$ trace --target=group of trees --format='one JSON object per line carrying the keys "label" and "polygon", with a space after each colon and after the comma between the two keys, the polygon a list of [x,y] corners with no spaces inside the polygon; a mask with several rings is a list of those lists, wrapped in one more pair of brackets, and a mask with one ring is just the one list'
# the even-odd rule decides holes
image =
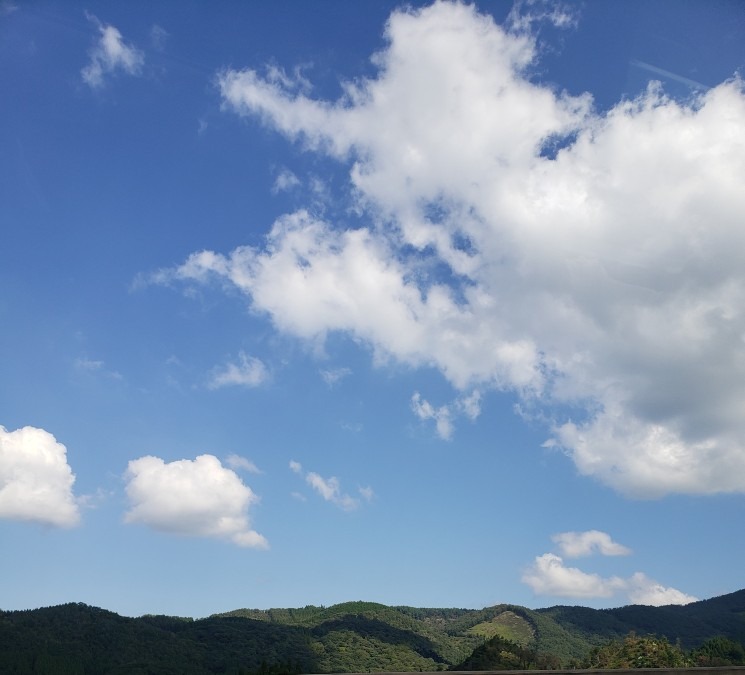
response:
{"label": "group of trees", "polygon": [[[725,637],[711,638],[695,649],[688,651],[683,650],[679,643],[670,643],[667,638],[653,635],[641,636],[631,633],[624,638],[612,640],[601,646],[593,648],[583,660],[568,663],[569,668],[600,669],[672,668],[729,666],[745,665],[745,647],[740,643]],[[496,635],[476,650],[463,662],[450,669],[459,671],[464,670],[482,671],[491,670],[538,670],[557,669],[562,667],[560,660],[553,654],[541,654],[533,647],[526,647]]]}
{"label": "group of trees", "polygon": [[622,640],[613,640],[600,647],[595,647],[581,664],[583,668],[619,669],[638,668],[671,668],[715,666],[745,665],[745,649],[741,643],[722,636],[709,639],[697,648],[687,652],[682,649],[679,643],[671,644],[665,637],[653,636],[641,636],[631,633]]}

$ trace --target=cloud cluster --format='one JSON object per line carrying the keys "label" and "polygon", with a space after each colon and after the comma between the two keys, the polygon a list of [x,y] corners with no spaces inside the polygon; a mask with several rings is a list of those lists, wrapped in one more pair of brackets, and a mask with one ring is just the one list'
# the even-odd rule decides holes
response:
{"label": "cloud cluster", "polygon": [[[353,205],[367,218],[367,226],[352,229],[315,218],[303,209],[277,219],[261,248],[240,247],[228,254],[197,252],[179,267],[158,273],[156,281],[228,282],[250,297],[253,308],[268,315],[278,329],[303,339],[322,340],[331,330],[344,332],[370,347],[378,364],[390,360],[439,369],[461,395],[490,388],[512,391],[552,426],[548,444],[565,451],[579,470],[632,497],[745,491],[745,359],[745,269],[740,256],[745,247],[745,194],[738,178],[745,174],[745,97],[741,80],[733,79],[683,102],[668,99],[658,85],[605,111],[594,111],[590,94],[573,96],[537,82],[530,75],[538,53],[527,26],[501,27],[471,6],[439,1],[426,9],[393,12],[386,26],[386,47],[374,55],[375,77],[344,83],[344,95],[337,101],[312,100],[304,83],[250,69],[222,71],[218,81],[226,110],[256,118],[309,151],[328,155],[348,167]],[[414,412],[434,420],[442,437],[452,434],[448,413],[417,400]]]}
{"label": "cloud cluster", "polygon": [[138,75],[144,63],[144,53],[133,46],[126,44],[120,31],[114,26],[101,23],[95,16],[87,14],[88,19],[97,26],[100,35],[89,53],[90,61],[81,71],[82,80],[93,89],[103,86],[105,77],[119,70],[131,75]]}
{"label": "cloud cluster", "polygon": [[[360,499],[353,497],[349,494],[342,491],[339,479],[334,476],[327,478],[322,477],[320,474],[311,471],[306,473],[305,480],[308,485],[325,500],[333,504],[346,511],[351,511],[357,509],[360,505]],[[374,498],[374,491],[369,487],[360,487],[358,491],[362,499],[369,502]],[[303,468],[301,464],[294,460],[289,461],[290,470],[297,474],[303,474]],[[297,496],[302,499],[302,495]]]}
{"label": "cloud cluster", "polygon": [[419,392],[415,392],[411,399],[411,407],[416,416],[422,420],[434,420],[437,434],[442,440],[448,440],[452,438],[454,431],[454,418],[464,415],[473,421],[481,415],[481,396],[479,390],[475,390],[468,395],[456,398],[451,404],[446,404],[435,408],[430,402],[423,398]]}
{"label": "cloud cluster", "polygon": [[144,524],[158,531],[177,534],[225,539],[243,547],[268,548],[267,540],[251,528],[248,513],[249,507],[257,501],[257,497],[241,480],[234,471],[222,466],[219,460],[211,455],[202,455],[193,460],[181,460],[168,463],[157,457],[147,456],[128,462],[126,492],[131,506],[125,516],[125,522]]}
{"label": "cloud cluster", "polygon": [[72,491],[75,477],[67,461],[66,448],[45,430],[28,426],[9,432],[0,425],[0,518],[33,522],[62,527],[70,527],[78,524],[80,517],[78,502]]}
{"label": "cloud cluster", "polygon": [[[562,557],[553,553],[546,553],[536,557],[534,561],[523,573],[522,580],[538,595],[580,599],[613,597],[618,594],[624,594],[630,603],[657,606],[673,604],[687,604],[698,599],[671,587],[666,587],[638,571],[627,579],[616,576],[605,577],[566,565]],[[596,553],[608,556],[629,555],[632,550],[613,541],[607,533],[594,530],[583,532],[570,532],[560,533],[552,537],[565,557],[582,557]]]}

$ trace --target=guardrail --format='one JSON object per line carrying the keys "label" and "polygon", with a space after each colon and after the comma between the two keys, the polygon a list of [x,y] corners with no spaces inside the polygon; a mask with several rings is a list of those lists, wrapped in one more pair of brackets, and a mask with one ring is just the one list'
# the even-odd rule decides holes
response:
{"label": "guardrail", "polygon": [[[550,673],[556,675],[638,675],[645,673],[651,673],[655,675],[745,675],[745,666],[723,666],[721,667],[662,668],[614,669],[567,669],[545,670],[502,670],[480,671],[419,671],[417,675],[539,675],[543,673]],[[367,672],[365,673],[345,673],[336,675],[414,675],[410,672]]]}

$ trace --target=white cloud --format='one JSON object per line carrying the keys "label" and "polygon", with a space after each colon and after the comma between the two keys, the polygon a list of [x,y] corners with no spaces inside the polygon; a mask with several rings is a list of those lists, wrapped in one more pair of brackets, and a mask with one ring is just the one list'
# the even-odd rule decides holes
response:
{"label": "white cloud", "polygon": [[264,473],[256,466],[254,462],[244,457],[234,454],[229,454],[225,460],[227,465],[234,470],[243,470],[249,473],[258,474]]}
{"label": "white cloud", "polygon": [[696,601],[697,598],[671,587],[666,587],[639,572],[626,579],[615,576],[608,577],[587,573],[575,567],[567,567],[560,556],[551,553],[547,553],[536,557],[534,563],[523,573],[522,580],[538,595],[584,599],[595,598],[608,598],[622,593],[630,603],[656,606],[676,604],[681,605]]}
{"label": "white cloud", "polygon": [[562,3],[555,0],[516,0],[507,18],[507,23],[513,32],[530,32],[535,30],[534,24],[549,23],[555,27],[564,29],[574,27],[578,24],[577,8],[568,3]]}
{"label": "white cloud", "polygon": [[258,500],[250,488],[244,484],[235,472],[222,466],[219,460],[211,455],[202,455],[193,460],[181,460],[168,463],[157,457],[146,456],[129,462],[126,474],[126,491],[131,507],[125,515],[125,522],[144,524],[158,531],[177,534],[225,539],[243,547],[268,548],[267,540],[251,528],[248,513],[249,507]]}
{"label": "white cloud", "polygon": [[80,71],[84,82],[94,89],[103,86],[105,76],[121,70],[130,75],[138,75],[144,63],[144,54],[134,47],[125,43],[119,30],[114,26],[101,23],[94,15],[86,14],[90,21],[95,24],[101,36],[89,52],[90,62]]}
{"label": "white cloud", "polygon": [[[226,110],[256,118],[313,152],[326,154],[349,167],[350,199],[368,223],[354,230],[320,220],[301,210],[276,220],[262,248],[240,247],[226,255],[208,251],[195,253],[180,267],[155,274],[153,281],[228,282],[250,297],[253,309],[269,316],[279,331],[320,342],[331,331],[341,331],[371,348],[374,360],[437,368],[459,392],[495,389],[515,392],[525,410],[537,410],[553,429],[550,443],[564,451],[580,472],[632,497],[745,491],[745,362],[742,358],[745,331],[744,192],[737,177],[745,175],[745,97],[741,80],[727,82],[680,104],[655,87],[604,112],[593,111],[590,95],[574,97],[535,82],[530,73],[538,55],[533,37],[526,31],[508,32],[466,4],[441,2],[420,10],[393,12],[386,29],[387,46],[374,57],[377,75],[347,84],[339,101],[312,100],[303,88],[278,75],[263,77],[254,70],[225,70],[218,79]],[[414,405],[415,414],[433,419],[443,439],[452,436],[453,407],[434,408],[421,398]],[[579,411],[573,420],[561,415],[568,406]]]}
{"label": "white cloud", "polygon": [[630,549],[614,541],[607,533],[595,530],[580,532],[563,532],[552,536],[552,541],[559,545],[560,550],[563,555],[570,558],[574,558],[586,556],[596,553],[607,556],[623,556],[632,554]]}
{"label": "white cloud", "polygon": [[618,577],[603,578],[596,574],[588,574],[577,568],[565,566],[561,557],[550,552],[536,557],[532,566],[528,568],[521,579],[538,595],[546,595],[560,597],[587,598],[605,598],[610,597],[626,586],[626,582]]}
{"label": "white cloud", "polygon": [[240,351],[238,363],[228,363],[213,370],[207,385],[209,389],[216,389],[228,386],[236,386],[255,387],[264,383],[268,378],[268,370],[261,360],[247,355]]}
{"label": "white cloud", "polygon": [[430,402],[422,398],[420,392],[415,392],[411,400],[412,410],[420,420],[434,420],[438,437],[444,440],[448,440],[452,438],[455,429],[453,420],[456,416],[464,415],[473,421],[478,418],[481,413],[481,393],[475,389],[471,394],[456,398],[452,403],[435,408]]}
{"label": "white cloud", "polygon": [[629,598],[632,603],[636,604],[656,606],[671,605],[684,605],[698,600],[698,598],[680,591],[671,587],[666,587],[649,578],[642,573],[636,573],[628,580],[629,594]]}
{"label": "white cloud", "polygon": [[[334,476],[326,478],[315,472],[310,471],[305,474],[305,480],[307,484],[325,500],[335,505],[344,510],[349,511],[357,509],[360,505],[360,500],[342,491],[339,479]],[[374,492],[372,487],[359,487],[360,496],[367,502],[371,501],[374,497]],[[289,469],[300,476],[303,472],[303,467],[299,462],[292,460],[289,463]],[[300,498],[299,493],[292,493],[296,498]],[[303,496],[302,501],[306,501]]]}
{"label": "white cloud", "polygon": [[452,439],[453,427],[450,408],[446,405],[436,408],[428,401],[422,398],[419,392],[415,392],[411,400],[412,410],[419,419],[424,420],[434,420],[438,436],[444,440]]}
{"label": "white cloud", "polygon": [[0,425],[0,518],[33,522],[62,527],[70,527],[78,524],[80,520],[79,506],[72,490],[75,477],[67,461],[66,447],[45,430],[28,426],[10,432]]}
{"label": "white cloud", "polygon": [[348,494],[341,491],[339,480],[335,477],[325,478],[314,472],[309,472],[306,476],[306,482],[326,500],[338,506],[344,510],[350,511],[356,509],[359,505],[359,501]]}
{"label": "white cloud", "polygon": [[[658,606],[668,604],[686,604],[698,599],[672,587],[666,587],[638,571],[627,579],[616,576],[607,577],[566,566],[562,557],[553,553],[546,553],[536,557],[533,563],[523,572],[522,579],[537,595],[576,598],[608,598],[622,593],[630,603]],[[588,556],[596,553],[607,556],[631,555],[631,550],[613,541],[607,533],[595,530],[580,532],[565,532],[554,535],[552,539],[559,547],[563,555],[570,557]]]}

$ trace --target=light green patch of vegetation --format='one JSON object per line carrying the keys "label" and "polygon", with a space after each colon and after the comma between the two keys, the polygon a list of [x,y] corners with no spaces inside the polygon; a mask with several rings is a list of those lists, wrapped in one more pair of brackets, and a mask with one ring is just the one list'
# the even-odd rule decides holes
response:
{"label": "light green patch of vegetation", "polygon": [[525,619],[512,611],[508,610],[487,621],[482,622],[471,627],[468,632],[488,640],[496,636],[504,638],[524,647],[527,646],[534,641],[534,632],[530,623]]}

